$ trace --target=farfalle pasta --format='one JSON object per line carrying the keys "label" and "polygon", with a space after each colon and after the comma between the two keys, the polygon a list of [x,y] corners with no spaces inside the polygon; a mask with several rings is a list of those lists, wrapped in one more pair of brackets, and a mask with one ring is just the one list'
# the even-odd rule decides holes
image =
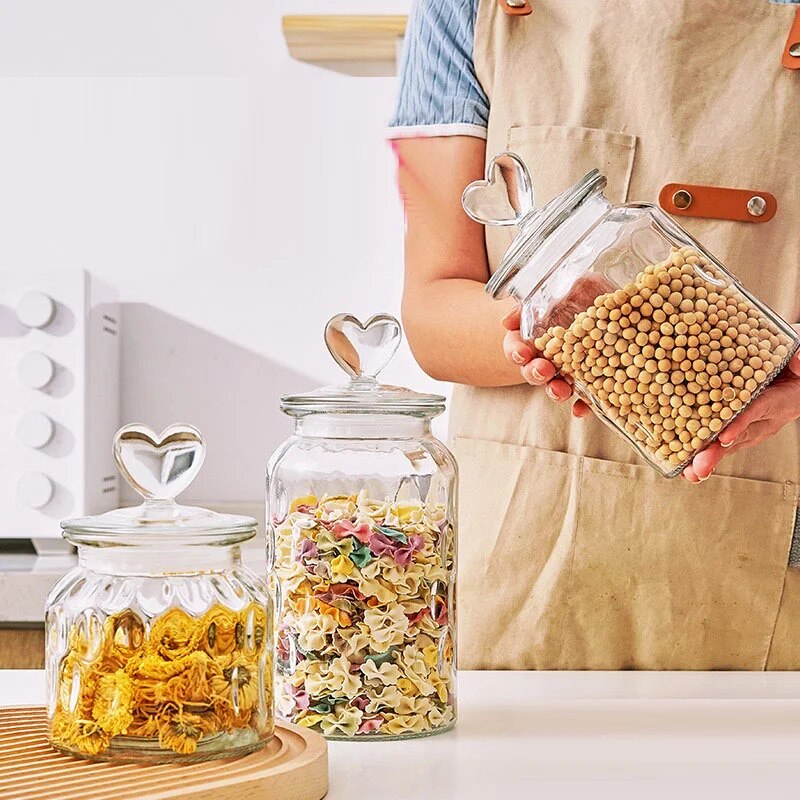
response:
{"label": "farfalle pasta", "polygon": [[295,497],[285,518],[272,520],[275,539],[275,574],[280,584],[280,603],[277,636],[277,711],[281,716],[332,738],[419,736],[449,728],[455,719],[454,652],[451,625],[455,546],[453,526],[442,504],[375,499],[364,492],[357,495]]}
{"label": "farfalle pasta", "polygon": [[106,617],[102,630],[90,631],[83,622],[74,623],[69,633],[69,645],[57,673],[56,704],[51,723],[51,740],[57,747],[95,757],[110,747],[115,737],[125,737],[126,745],[135,747],[137,740],[156,740],[161,749],[186,756],[193,755],[204,739],[249,728],[263,736],[271,730],[272,654],[267,648],[267,610],[253,603],[238,612],[216,604],[198,618],[179,608],[171,608],[146,624],[138,614],[129,610]]}

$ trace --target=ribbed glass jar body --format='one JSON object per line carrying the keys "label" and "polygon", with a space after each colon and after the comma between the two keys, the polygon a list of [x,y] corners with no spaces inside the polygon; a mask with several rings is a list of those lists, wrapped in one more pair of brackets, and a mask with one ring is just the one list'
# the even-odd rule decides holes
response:
{"label": "ribbed glass jar body", "polygon": [[296,420],[296,433],[273,455],[268,468],[267,517],[277,612],[276,700],[278,715],[335,739],[400,738],[428,735],[452,728],[456,715],[455,650],[456,510],[456,467],[452,455],[431,433],[429,420],[393,414],[312,414]]}
{"label": "ribbed glass jar body", "polygon": [[79,545],[79,564],[54,587],[46,602],[46,681],[51,743],[64,752],[96,760],[131,760],[156,763],[206,760],[241,755],[261,748],[273,734],[273,611],[266,583],[243,565],[238,544],[161,546],[154,544],[137,546]]}

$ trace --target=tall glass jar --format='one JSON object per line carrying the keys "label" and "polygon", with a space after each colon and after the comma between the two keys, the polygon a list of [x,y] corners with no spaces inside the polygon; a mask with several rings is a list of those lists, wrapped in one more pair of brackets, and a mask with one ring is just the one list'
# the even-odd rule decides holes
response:
{"label": "tall glass jar", "polygon": [[330,353],[351,378],[349,384],[282,398],[282,410],[295,419],[295,433],[274,454],[269,462],[267,507],[277,603],[276,705],[280,716],[334,739],[386,739],[425,736],[452,728],[456,715],[455,649],[456,508],[456,466],[451,453],[431,433],[431,420],[444,410],[444,398],[377,383],[376,376],[396,351],[401,335],[399,323],[387,314],[371,318],[365,325],[347,314],[330,320],[324,334]]}
{"label": "tall glass jar", "polygon": [[145,501],[143,505],[62,523],[65,538],[78,547],[78,565],[55,586],[46,601],[46,679],[50,742],[60,750],[86,759],[155,762],[199,761],[247,754],[264,746],[273,733],[273,609],[265,581],[242,564],[240,544],[256,535],[256,520],[178,505],[173,498],[187,487],[203,464],[205,448],[200,432],[188,425],[173,425],[158,435],[141,425],[123,427],[115,436],[114,451],[120,472]]}
{"label": "tall glass jar", "polygon": [[471,218],[488,225],[515,225],[520,229],[486,288],[494,298],[513,296],[521,305],[521,335],[566,378],[602,420],[625,437],[651,465],[668,477],[674,477],[778,376],[800,345],[800,335],[740,283],[715,257],[663,211],[649,203],[612,204],[602,193],[606,180],[596,169],[540,209],[535,208],[532,180],[523,161],[513,153],[503,153],[490,162],[485,180],[469,184],[461,202]]}

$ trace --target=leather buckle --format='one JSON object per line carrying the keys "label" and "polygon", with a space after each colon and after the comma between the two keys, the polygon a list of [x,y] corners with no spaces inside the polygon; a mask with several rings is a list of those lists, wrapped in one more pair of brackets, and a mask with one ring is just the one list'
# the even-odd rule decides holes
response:
{"label": "leather buckle", "polygon": [[792,70],[796,70],[800,69],[800,7],[796,12],[794,22],[790,30],[787,40],[782,59],[782,63],[785,68]]}
{"label": "leather buckle", "polygon": [[664,210],[673,215],[758,223],[764,223],[770,221],[777,211],[777,199],[770,193],[758,190],[726,188],[722,187],[677,183],[671,183],[664,186],[659,193],[659,204]]}
{"label": "leather buckle", "polygon": [[530,0],[498,0],[498,3],[501,9],[509,16],[524,16],[532,13],[532,8],[530,4]]}

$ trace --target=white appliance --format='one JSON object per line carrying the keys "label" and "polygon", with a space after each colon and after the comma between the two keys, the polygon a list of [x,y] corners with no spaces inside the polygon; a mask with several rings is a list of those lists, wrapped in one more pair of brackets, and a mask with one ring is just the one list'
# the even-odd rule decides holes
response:
{"label": "white appliance", "polygon": [[111,443],[120,418],[119,366],[120,310],[113,291],[82,270],[38,271],[0,270],[0,539],[31,539],[38,553],[64,552],[69,546],[61,539],[59,521],[64,518],[98,513],[119,506],[118,478],[113,460]]}

